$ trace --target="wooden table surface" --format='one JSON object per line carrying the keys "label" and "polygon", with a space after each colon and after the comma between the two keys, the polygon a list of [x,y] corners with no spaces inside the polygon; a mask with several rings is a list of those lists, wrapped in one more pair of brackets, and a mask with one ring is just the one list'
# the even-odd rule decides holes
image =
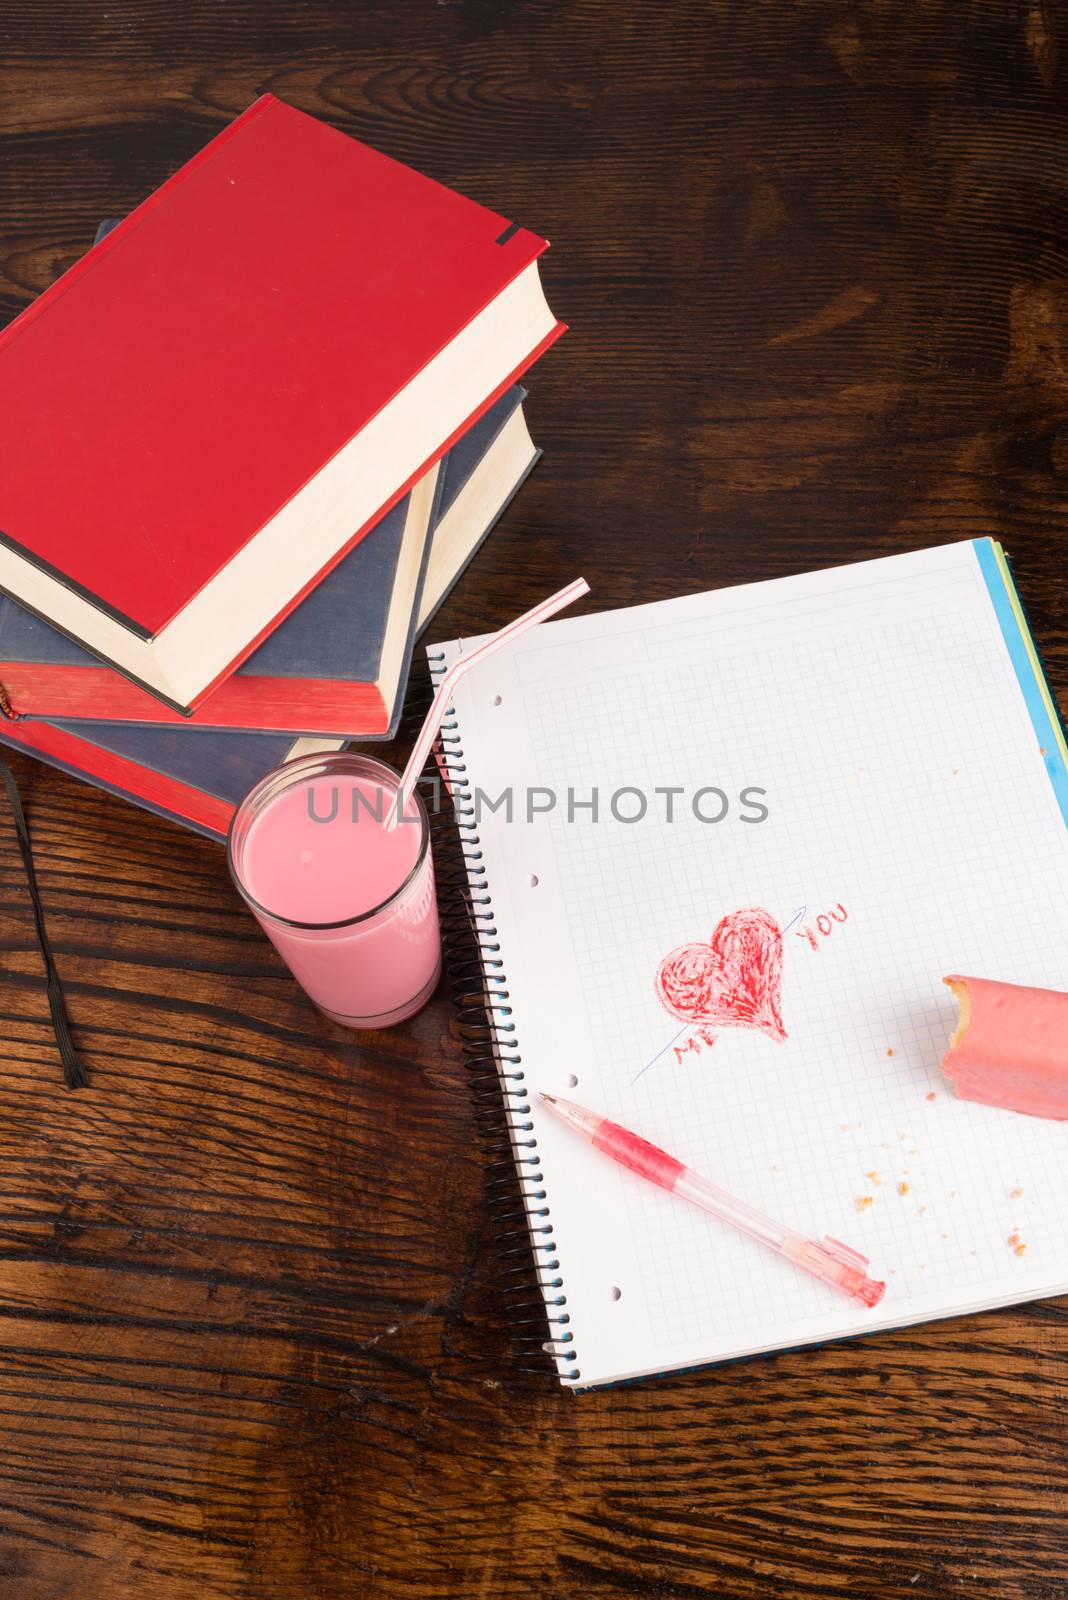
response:
{"label": "wooden table surface", "polygon": [[[61,1088],[26,894],[8,819],[0,823],[0,1582],[3,1600],[386,1600],[686,1600],[1063,1596],[1068,1578],[1068,1319],[1058,1300],[579,1397],[515,1366],[501,1303],[458,1030],[443,994],[411,1024],[374,1037],[333,1028],[302,997],[228,885],[222,849],[19,758],[48,916],[93,1087],[72,1095]],[[572,330],[532,374],[529,419],[546,458],[440,617],[439,636],[490,628],[581,570],[599,609],[990,532],[1007,542],[1057,689],[1068,690],[1064,488],[1068,462],[1068,14],[1047,0],[894,4],[502,0],[8,0],[0,17],[0,311],[12,315],[89,245],[98,219],[130,208],[261,91],[268,89],[549,235],[548,296]]]}

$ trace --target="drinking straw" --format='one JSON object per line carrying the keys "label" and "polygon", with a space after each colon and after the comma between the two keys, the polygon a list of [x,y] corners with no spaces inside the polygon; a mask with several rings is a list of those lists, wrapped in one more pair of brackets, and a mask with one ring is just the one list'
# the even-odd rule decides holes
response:
{"label": "drinking straw", "polygon": [[442,678],[398,785],[397,793],[385,816],[384,827],[392,828],[425,764],[457,684],[475,666],[510,642],[589,592],[589,586],[584,579],[578,578],[490,636],[469,654],[459,656]]}

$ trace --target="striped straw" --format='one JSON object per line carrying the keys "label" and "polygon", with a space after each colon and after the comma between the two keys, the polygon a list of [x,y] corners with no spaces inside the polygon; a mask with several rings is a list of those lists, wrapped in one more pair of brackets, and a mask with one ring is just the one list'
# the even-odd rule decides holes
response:
{"label": "striped straw", "polygon": [[384,819],[386,829],[393,827],[426,762],[457,684],[471,669],[510,642],[589,592],[589,586],[584,579],[578,578],[505,626],[487,639],[468,655],[458,657],[440,681],[429,711],[400,780],[396,796]]}

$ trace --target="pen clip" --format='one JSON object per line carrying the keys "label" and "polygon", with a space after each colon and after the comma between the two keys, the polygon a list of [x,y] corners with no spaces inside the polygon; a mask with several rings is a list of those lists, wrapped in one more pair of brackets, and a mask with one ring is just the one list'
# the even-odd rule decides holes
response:
{"label": "pen clip", "polygon": [[827,1234],[819,1242],[822,1249],[842,1265],[866,1273],[870,1263],[868,1258]]}

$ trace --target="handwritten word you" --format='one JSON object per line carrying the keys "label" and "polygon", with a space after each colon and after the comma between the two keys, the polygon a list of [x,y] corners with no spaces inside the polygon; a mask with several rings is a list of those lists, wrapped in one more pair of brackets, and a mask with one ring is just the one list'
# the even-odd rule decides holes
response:
{"label": "handwritten word you", "polygon": [[815,919],[815,932],[812,926],[807,925],[795,930],[795,937],[806,939],[813,950],[820,950],[822,940],[830,936],[836,923],[842,924],[848,920],[848,913],[840,902],[831,912],[818,915]]}

